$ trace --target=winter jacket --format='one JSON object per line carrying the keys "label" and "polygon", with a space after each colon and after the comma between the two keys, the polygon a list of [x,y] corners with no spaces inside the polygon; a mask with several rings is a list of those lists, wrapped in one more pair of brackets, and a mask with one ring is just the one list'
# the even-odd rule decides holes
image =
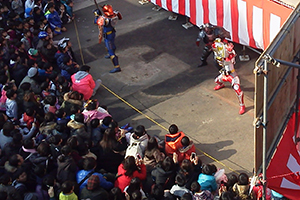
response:
{"label": "winter jacket", "polygon": [[140,171],[134,171],[131,177],[125,175],[125,169],[123,168],[123,164],[120,164],[118,168],[118,177],[116,181],[115,182],[115,187],[118,187],[122,190],[120,191],[124,191],[125,187],[129,185],[132,178],[136,177],[143,181],[144,180],[145,180],[147,175],[146,170],[146,166],[143,164],[140,165]]}
{"label": "winter jacket", "polygon": [[145,165],[146,165],[147,172],[151,172],[157,164],[158,162],[163,161],[164,157],[165,159],[165,154],[158,149],[154,149],[150,151],[147,151],[145,152],[143,160]]}
{"label": "winter jacket", "polygon": [[201,188],[201,190],[210,190],[208,191],[213,192],[217,190],[217,184],[214,176],[212,175],[208,175],[201,173],[198,178],[198,183],[200,184]]}
{"label": "winter jacket", "polygon": [[49,23],[52,30],[56,32],[54,33],[60,34],[61,32],[55,29],[59,28],[59,30],[62,26],[62,22],[57,11],[54,10],[52,14],[49,10],[45,13],[45,16]]}
{"label": "winter jacket", "polygon": [[166,171],[159,165],[152,170],[151,174],[152,178],[155,183],[156,184],[161,185],[165,188],[163,189],[171,189],[171,188],[175,183],[176,170]]}
{"label": "winter jacket", "polygon": [[133,143],[137,143],[140,142],[140,146],[142,150],[143,154],[144,155],[146,148],[147,147],[149,138],[147,134],[142,135],[142,136],[137,139],[136,139],[132,136],[134,136],[134,133],[133,133],[130,135],[129,146],[133,144]]}
{"label": "winter jacket", "polygon": [[24,13],[24,9],[22,0],[17,0],[19,1],[12,1],[11,6],[12,10],[16,13],[20,15],[20,14]]}
{"label": "winter jacket", "polygon": [[184,187],[180,186],[179,187],[176,183],[176,185],[173,185],[170,191],[170,193],[178,197],[182,197],[185,193],[190,193],[191,195],[191,191],[186,188],[183,186]]}
{"label": "winter jacket", "polygon": [[36,94],[40,94],[42,90],[41,91],[40,84],[38,82],[31,78],[27,76],[26,75],[22,81],[21,81],[20,85],[23,85],[21,84],[27,82],[31,84],[31,88],[34,93]]}
{"label": "winter jacket", "polygon": [[81,192],[80,198],[82,199],[86,199],[91,198],[89,199],[105,200],[109,199],[109,197],[107,191],[100,187],[97,188],[93,190],[88,190],[87,187],[84,187]]}
{"label": "winter jacket", "polygon": [[78,71],[77,73],[72,75],[71,77],[73,90],[83,94],[84,96],[84,100],[86,101],[91,98],[92,94],[93,94],[93,90],[95,87],[95,81],[94,81],[92,76],[88,72],[82,71]]}
{"label": "winter jacket", "polygon": [[100,141],[101,141],[103,137],[103,133],[101,131],[100,127],[95,128],[91,129],[91,138],[94,144],[94,146],[98,146]]}
{"label": "winter jacket", "polygon": [[[100,186],[105,189],[109,190],[113,188],[113,183],[110,182],[105,179],[101,173],[95,172],[91,175],[97,175],[99,177],[100,181]],[[78,170],[77,177],[77,183],[81,183],[79,182],[84,179],[92,170],[86,171],[88,170],[80,170],[79,172]],[[87,185],[88,179],[86,179],[80,186],[80,191]]]}
{"label": "winter jacket", "polygon": [[12,100],[8,98],[7,97],[6,104],[6,115],[10,118],[18,119],[18,109],[16,100]]}
{"label": "winter jacket", "polygon": [[188,171],[185,170],[181,168],[180,169],[178,172],[179,173],[186,177],[186,182],[185,187],[190,190],[191,189],[191,185],[193,182],[198,180],[199,175],[202,171],[202,169],[201,164],[195,165],[193,163],[193,169],[192,169]]}
{"label": "winter jacket", "polygon": [[14,187],[10,185],[5,185],[1,184],[0,187],[0,192],[6,192],[8,196],[8,200],[21,200],[23,199]]}
{"label": "winter jacket", "polygon": [[57,66],[60,66],[63,62],[65,56],[69,56],[67,54],[62,52],[58,50],[55,54],[54,57],[56,60]]}
{"label": "winter jacket", "polygon": [[57,160],[58,167],[57,172],[57,176],[56,176],[59,183],[61,183],[61,184],[67,180],[74,181],[76,181],[77,167],[77,166],[72,157],[70,156],[68,156],[60,155]]}
{"label": "winter jacket", "polygon": [[73,64],[69,65],[67,65],[63,63],[61,63],[59,67],[61,70],[61,75],[67,79],[69,82],[71,79],[71,75],[72,75],[77,72],[78,72],[78,69],[76,67],[75,68]]}
{"label": "winter jacket", "polygon": [[250,185],[239,185],[236,183],[235,183],[232,189],[233,189],[233,192],[242,200],[248,200],[253,199],[252,196],[252,194],[249,195],[249,191]]}
{"label": "winter jacket", "polygon": [[11,137],[5,136],[3,133],[3,129],[1,129],[0,134],[0,148],[3,149],[5,145],[12,142],[13,140],[13,138]]}
{"label": "winter jacket", "polygon": [[190,145],[188,145],[188,146],[184,148],[184,147],[178,149],[178,162],[181,163],[184,159],[188,159],[189,161],[192,152],[196,152],[196,151],[193,141],[190,141]]}
{"label": "winter jacket", "polygon": [[78,200],[78,199],[77,195],[73,192],[73,193],[66,195],[65,193],[64,195],[62,191],[59,195],[59,200]]}
{"label": "winter jacket", "polygon": [[14,69],[10,72],[11,78],[11,79],[15,80],[15,83],[17,87],[19,86],[21,82],[24,78],[25,77],[26,77],[28,69],[26,66],[20,64],[16,64]]}
{"label": "winter jacket", "polygon": [[93,119],[97,119],[101,120],[108,116],[112,117],[111,116],[111,115],[107,113],[108,112],[105,110],[106,112],[101,112],[101,111],[105,109],[103,109],[100,111],[101,108],[102,107],[99,107],[100,109],[90,110],[91,111],[85,110],[81,113],[84,115],[85,119],[86,122],[90,122]]}
{"label": "winter jacket", "polygon": [[91,138],[91,134],[90,133],[86,131],[86,128],[84,124],[79,122],[74,121],[76,120],[72,120],[67,123],[67,127],[71,128],[71,135],[76,135],[78,139],[78,141],[81,145],[85,140],[87,140]]}
{"label": "winter jacket", "polygon": [[45,123],[42,123],[39,129],[40,133],[41,134],[45,135],[47,137],[53,135],[55,135],[55,126],[57,125],[56,122],[49,122]]}
{"label": "winter jacket", "polygon": [[10,165],[9,162],[10,161],[6,161],[4,165],[4,167],[5,171],[11,175],[17,171],[18,169],[19,168]]}
{"label": "winter jacket", "polygon": [[97,168],[106,170],[107,172],[116,173],[117,173],[118,169],[118,167],[124,159],[124,154],[118,152],[122,152],[125,151],[127,147],[127,143],[125,138],[123,138],[119,141],[114,141],[112,147],[113,145],[112,149],[109,148],[105,149],[104,150],[100,144],[97,149],[99,151],[95,152],[94,152],[97,156],[98,157],[97,164]]}
{"label": "winter jacket", "polygon": [[2,111],[6,111],[6,99],[7,101],[6,91],[4,89],[5,86],[3,86],[1,90],[0,105],[0,110]]}
{"label": "winter jacket", "polygon": [[77,107],[76,108],[81,110],[83,106],[83,102],[79,100],[70,99],[69,96],[71,92],[67,93],[65,93],[64,96],[64,101],[61,106],[61,108],[64,108],[64,112],[65,110],[67,116],[70,116],[71,115],[70,110],[70,109],[73,105]]}
{"label": "winter jacket", "polygon": [[195,193],[194,196],[194,200],[204,200],[202,199],[209,200],[214,200],[214,196],[212,195],[210,191],[206,190],[203,191],[199,192],[201,193]]}
{"label": "winter jacket", "polygon": [[34,7],[34,0],[26,0],[25,5],[25,9],[28,8],[29,8],[33,9]]}
{"label": "winter jacket", "polygon": [[29,13],[32,11],[32,8],[25,8],[25,12],[24,17],[26,18],[33,17],[33,15]]}
{"label": "winter jacket", "polygon": [[21,117],[20,122],[26,124],[26,126],[29,130],[30,128],[31,130],[32,124],[35,120],[36,119],[32,116],[28,116],[25,112],[22,116],[22,119]]}
{"label": "winter jacket", "polygon": [[40,51],[44,59],[45,57],[46,61],[53,65],[55,65],[52,67],[56,66],[57,65],[57,61],[55,57],[56,52],[57,54],[57,49],[52,45],[50,49],[44,48],[46,47],[41,47],[41,51]]}
{"label": "winter jacket", "polygon": [[1,158],[0,165],[3,165],[3,161],[4,162],[8,160],[9,160],[10,156],[16,154],[18,154],[22,146],[22,144],[17,144],[13,142],[11,143],[10,143],[6,145],[5,146],[2,150],[1,154]]}
{"label": "winter jacket", "polygon": [[170,156],[171,155],[175,152],[178,153],[178,149],[181,148],[182,148],[181,139],[186,135],[182,132],[179,132],[175,134],[166,134],[165,137],[165,150],[166,156]]}

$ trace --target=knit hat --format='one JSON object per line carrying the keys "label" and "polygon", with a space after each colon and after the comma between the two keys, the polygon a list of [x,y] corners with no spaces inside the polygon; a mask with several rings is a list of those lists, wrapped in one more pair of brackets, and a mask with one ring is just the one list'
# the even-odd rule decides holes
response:
{"label": "knit hat", "polygon": [[63,49],[66,48],[67,45],[69,40],[71,39],[67,38],[63,37],[65,38],[62,38],[60,41],[59,39],[58,46]]}
{"label": "knit hat", "polygon": [[34,56],[38,53],[38,50],[31,48],[28,50],[28,54]]}
{"label": "knit hat", "polygon": [[92,190],[96,189],[99,185],[100,184],[100,180],[98,176],[96,175],[91,175],[88,180],[87,184],[86,188],[87,186],[87,190]]}
{"label": "knit hat", "polygon": [[28,71],[27,76],[31,78],[35,76],[36,75],[38,71],[37,68],[33,67],[31,67]]}

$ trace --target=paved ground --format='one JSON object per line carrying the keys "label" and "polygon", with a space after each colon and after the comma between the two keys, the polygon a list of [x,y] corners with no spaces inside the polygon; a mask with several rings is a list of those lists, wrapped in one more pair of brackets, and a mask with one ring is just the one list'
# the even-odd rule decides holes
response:
{"label": "paved ground", "polygon": [[[248,62],[242,62],[237,59],[236,69],[240,77],[245,96],[245,103],[248,111],[242,116],[238,115],[239,105],[234,92],[229,86],[219,91],[214,91],[214,78],[218,75],[218,71],[213,65],[212,56],[209,60],[210,65],[202,68],[197,68],[202,48],[194,45],[198,32],[197,26],[187,30],[181,26],[186,20],[184,16],[179,16],[177,21],[168,21],[169,13],[163,10],[156,12],[152,10],[153,4],[140,5],[137,0],[121,0],[97,1],[102,4],[107,3],[111,4],[123,14],[123,20],[118,22],[116,27],[117,31],[116,45],[122,72],[113,75],[107,72],[113,68],[111,61],[103,57],[106,53],[103,43],[97,45],[98,29],[93,23],[93,17],[92,10],[95,9],[94,2],[90,0],[74,0],[75,4],[76,24],[84,61],[93,68],[91,72],[95,79],[100,78],[103,82],[103,86],[98,91],[96,96],[100,103],[108,106],[110,112],[121,126],[128,122],[133,126],[143,124],[151,135],[163,136],[170,124],[175,123],[183,131],[192,138],[204,163],[213,163],[229,172],[233,170],[237,172],[244,171],[251,174],[253,166],[253,110],[254,76],[252,72],[257,54],[249,50],[246,51],[252,59]],[[77,59],[81,62],[81,56],[75,27],[73,23],[67,25],[68,31],[63,35],[71,38]],[[241,55],[241,47],[236,44],[236,51]],[[118,97],[122,98],[127,103],[122,102]]]}

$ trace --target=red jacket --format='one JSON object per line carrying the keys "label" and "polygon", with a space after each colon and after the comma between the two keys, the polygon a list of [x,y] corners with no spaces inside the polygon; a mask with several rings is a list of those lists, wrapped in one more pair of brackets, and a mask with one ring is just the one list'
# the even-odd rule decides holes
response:
{"label": "red jacket", "polygon": [[71,76],[72,84],[73,91],[78,91],[78,92],[83,94],[84,95],[84,99],[85,101],[91,98],[92,94],[93,94],[93,90],[95,87],[95,82],[92,77],[88,72],[82,71],[78,71],[78,72],[74,74]]}
{"label": "red jacket", "polygon": [[126,172],[123,167],[123,164],[121,163],[118,168],[118,176],[119,176],[115,182],[115,187],[119,187],[123,193],[125,187],[129,185],[132,178],[136,177],[140,179],[141,180],[145,180],[147,175],[146,170],[146,166],[143,164],[140,165],[141,170],[139,171],[134,171],[133,175],[130,177],[125,175],[125,171]]}
{"label": "red jacket", "polygon": [[32,124],[34,121],[34,117],[32,116],[28,116],[25,112],[23,115],[23,120],[26,124],[28,129],[30,130],[32,126]]}
{"label": "red jacket", "polygon": [[169,156],[173,154],[174,152],[178,153],[178,151],[181,147],[182,148],[181,140],[185,135],[182,131],[175,134],[166,134],[165,137],[165,152],[167,156]]}

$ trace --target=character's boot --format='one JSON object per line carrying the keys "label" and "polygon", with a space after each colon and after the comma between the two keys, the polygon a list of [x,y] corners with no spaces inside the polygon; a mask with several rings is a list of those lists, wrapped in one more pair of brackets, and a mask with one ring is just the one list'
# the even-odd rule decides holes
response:
{"label": "character's boot", "polygon": [[116,67],[112,70],[110,70],[110,74],[111,73],[121,72],[121,68],[120,67]]}
{"label": "character's boot", "polygon": [[239,90],[240,91],[236,91],[240,106],[239,114],[241,115],[245,113],[246,107],[245,109],[244,99],[244,95],[243,91]]}
{"label": "character's boot", "polygon": [[241,106],[240,105],[239,113],[240,115],[244,114],[246,109],[245,106],[245,105]]}
{"label": "character's boot", "polygon": [[207,60],[208,56],[212,53],[212,50],[207,46],[205,46],[202,53],[201,60],[201,64],[197,66],[199,67],[202,67],[207,65]]}
{"label": "character's boot", "polygon": [[114,69],[110,71],[110,73],[114,73],[122,71],[121,70],[121,69],[119,65],[118,58],[116,55],[113,55],[109,58],[111,59],[113,64],[115,68]]}
{"label": "character's boot", "polygon": [[218,90],[225,87],[226,86],[222,83],[217,85],[214,87],[214,90]]}

